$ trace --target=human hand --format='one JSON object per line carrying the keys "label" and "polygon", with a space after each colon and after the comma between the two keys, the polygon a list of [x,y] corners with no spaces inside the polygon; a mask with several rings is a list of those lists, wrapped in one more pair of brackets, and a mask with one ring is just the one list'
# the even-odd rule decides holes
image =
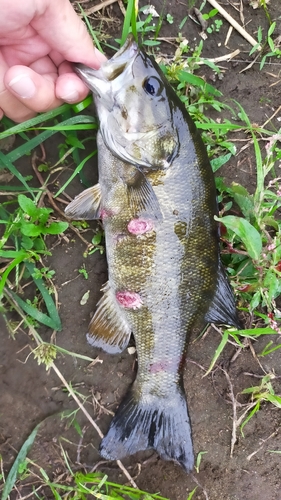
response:
{"label": "human hand", "polygon": [[70,62],[79,62],[97,69],[106,58],[94,47],[91,39],[83,23],[77,15],[68,0],[0,0],[0,119],[5,115],[16,122],[20,122],[32,118],[38,112],[44,112],[58,106],[63,102],[71,103],[80,101],[88,95],[88,90],[84,84],[72,70]]}

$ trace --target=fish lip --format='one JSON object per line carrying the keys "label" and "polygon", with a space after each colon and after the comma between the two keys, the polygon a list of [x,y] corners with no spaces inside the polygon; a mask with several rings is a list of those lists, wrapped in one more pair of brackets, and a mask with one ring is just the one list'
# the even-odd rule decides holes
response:
{"label": "fish lip", "polygon": [[[132,34],[130,34],[127,38],[125,43],[114,55],[111,59],[107,60],[101,65],[99,69],[94,69],[80,63],[73,64],[73,68],[75,72],[97,96],[101,98],[101,94],[98,82],[110,82],[116,78],[132,65],[139,52],[139,48]],[[97,82],[95,86],[94,80]]]}
{"label": "fish lip", "polygon": [[102,64],[105,64],[113,60],[115,60],[121,56],[126,52],[128,51],[132,54],[131,57],[137,52],[139,51],[139,49],[134,37],[132,34],[129,34],[124,44],[113,56],[110,60]]}

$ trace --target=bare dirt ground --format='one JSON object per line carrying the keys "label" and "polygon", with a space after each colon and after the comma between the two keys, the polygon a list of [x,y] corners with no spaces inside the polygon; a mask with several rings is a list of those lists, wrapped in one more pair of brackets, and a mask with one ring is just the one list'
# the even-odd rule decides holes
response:
{"label": "bare dirt ground", "polygon": [[[247,403],[248,397],[239,395],[243,388],[258,384],[264,373],[260,364],[250,348],[245,347],[234,360],[235,347],[229,344],[220,359],[219,364],[208,377],[202,378],[220,341],[219,332],[209,328],[208,334],[199,340],[194,335],[189,347],[184,379],[192,425],[195,453],[205,450],[199,472],[194,474],[202,487],[198,487],[193,498],[197,500],[206,498],[202,489],[206,490],[209,500],[281,500],[280,455],[269,450],[281,450],[280,410],[265,404],[244,428],[244,438],[239,431],[232,459],[230,454],[233,414],[230,392],[230,381],[236,398],[241,403]],[[66,471],[61,457],[60,442],[68,453],[73,470],[90,470],[100,462],[98,448],[100,439],[80,411],[76,416],[84,434],[82,441],[73,426],[57,415],[61,410],[76,410],[76,404],[66,393],[55,373],[38,366],[32,355],[26,359],[34,343],[26,333],[20,332],[12,340],[1,321],[0,330],[0,450],[6,473],[23,442],[37,423],[45,419],[29,456],[55,480]],[[101,360],[96,365],[68,356],[58,356],[56,363],[67,381],[71,381],[72,387],[87,398],[85,406],[105,434],[112,417],[96,404],[93,397],[108,410],[114,412],[134,377],[135,357],[127,352],[114,356],[91,348],[86,341],[87,325],[100,295],[100,289],[107,279],[106,257],[98,252],[84,259],[85,244],[72,233],[68,232],[69,241],[53,239],[49,244],[53,246],[52,255],[45,264],[56,271],[55,282],[58,292],[63,330],[56,335],[56,343],[65,349]],[[240,73],[250,60],[248,43],[233,30],[227,49],[224,42],[229,25],[225,20],[219,32],[211,34],[204,44],[204,57],[216,57],[239,48],[241,52],[231,63],[224,62],[224,79],[212,82],[226,98],[235,99],[244,107],[252,122],[261,125],[281,104],[280,79],[278,85],[270,86],[279,79],[272,76],[280,74],[280,64],[266,65],[262,72],[256,63],[247,72]],[[157,492],[172,500],[185,500],[188,494],[196,485],[192,476],[187,474],[177,465],[161,460],[152,450],[129,458],[123,462],[140,487],[152,493]],[[238,152],[220,174],[225,176],[227,182],[236,181],[253,190],[255,184],[255,160],[249,149],[239,154],[242,143],[237,143]],[[166,2],[165,11],[174,16],[174,24],[164,23],[160,36],[177,36],[179,24],[188,12],[186,2]],[[244,15],[248,31],[255,37],[258,26],[268,29],[263,9],[253,10],[248,1],[243,1]],[[275,373],[274,387],[277,394],[281,393],[280,352],[276,351],[262,360],[266,372]],[[117,4],[102,13],[108,20],[108,30],[115,37],[120,27],[115,19],[123,19]],[[127,481],[114,462],[101,462],[97,469],[109,475],[110,479],[122,482]],[[199,42],[199,28],[189,18],[181,32],[193,45]],[[269,11],[280,27],[281,0],[270,0]],[[53,140],[46,144],[47,159],[52,163],[57,154],[57,142]],[[89,184],[96,184],[97,168],[91,164],[84,169]],[[229,2],[220,2],[239,23],[239,13]],[[77,179],[68,190],[72,197],[83,189]],[[269,338],[254,342],[254,351],[259,354]],[[28,160],[25,165],[19,163],[18,168],[26,175],[32,171]],[[89,290],[91,295],[85,305],[80,305],[81,296]],[[52,332],[41,328],[40,333],[45,340],[49,340]],[[162,43],[161,52],[171,52],[171,44]],[[87,280],[78,271],[84,264],[89,276]],[[201,73],[208,80],[211,74],[210,69],[202,68]],[[29,486],[20,489],[22,494],[31,491]],[[89,230],[83,235],[88,240],[93,234]],[[271,122],[278,129],[277,115]],[[71,165],[66,168],[65,179],[69,176]],[[160,10],[161,0],[152,3]],[[46,491],[42,498],[53,498]],[[238,417],[244,408],[238,406]],[[95,148],[92,141],[89,150]],[[14,491],[12,498],[18,497]]]}

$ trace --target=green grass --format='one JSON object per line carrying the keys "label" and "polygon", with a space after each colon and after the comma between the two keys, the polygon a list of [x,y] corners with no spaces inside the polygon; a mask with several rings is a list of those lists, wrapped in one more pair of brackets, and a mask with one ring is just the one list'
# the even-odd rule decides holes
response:
{"label": "green grass", "polygon": [[[237,298],[239,311],[252,317],[251,327],[240,331],[228,328],[222,331],[221,341],[212,357],[207,374],[213,370],[229,340],[235,343],[238,348],[244,348],[243,339],[256,339],[270,335],[270,340],[258,355],[261,359],[280,349],[280,312],[277,302],[281,294],[281,229],[279,217],[281,188],[281,180],[274,170],[281,159],[280,139],[281,131],[254,126],[239,103],[224,103],[221,93],[196,73],[202,64],[209,65],[215,74],[219,74],[221,69],[202,57],[203,41],[193,49],[180,33],[174,57],[169,65],[160,62],[161,66],[202,133],[215,172],[236,153],[234,132],[244,133],[254,151],[256,166],[256,190],[251,194],[244,186],[234,183],[228,187],[220,176],[216,178],[220,205],[219,221],[222,229],[222,256]],[[83,167],[96,151],[81,160],[81,154],[89,138],[80,138],[80,130],[96,131],[97,120],[85,114],[78,114],[90,104],[92,98],[88,98],[78,106],[63,105],[56,110],[42,114],[20,125],[14,125],[7,119],[2,120],[5,128],[0,134],[0,140],[14,134],[21,138],[21,144],[7,154],[0,151],[1,168],[5,167],[17,180],[17,186],[0,186],[6,197],[0,208],[1,237],[0,242],[0,256],[5,263],[1,270],[0,295],[2,312],[14,310],[35,338],[38,346],[33,351],[36,360],[49,368],[53,368],[57,353],[93,360],[42,341],[40,334],[40,324],[58,332],[62,327],[54,292],[54,270],[45,267],[41,258],[51,255],[47,237],[72,230],[81,235],[85,226],[83,222],[70,224],[64,220],[57,220],[55,210],[38,204],[55,171],[46,163],[39,166],[45,181],[41,188],[35,188],[34,178],[25,178],[15,166],[17,160],[31,154],[35,147],[57,134],[61,134],[61,143],[58,149],[58,160],[55,167],[59,168],[70,158],[76,167],[68,179],[53,195],[54,203],[76,175],[83,181]],[[111,483],[105,475],[72,472],[67,455],[64,451],[64,461],[71,478],[71,485],[54,483],[42,468],[39,473],[40,479],[57,499],[65,497],[84,500],[87,494],[100,499],[127,498],[147,500],[161,497]],[[129,0],[121,37],[118,43],[123,43],[130,32],[156,55],[160,43],[157,39],[164,17],[162,12],[155,26],[151,15],[138,17],[135,1]],[[281,409],[281,398],[274,390],[274,376],[266,372],[258,386],[244,388],[243,393],[249,397],[249,404],[240,421],[241,431],[265,402]],[[18,477],[32,475],[30,468],[34,465],[26,456],[36,437],[39,427],[37,426],[22,447],[7,478],[1,499],[6,500]],[[272,51],[261,56],[261,69],[268,57],[280,57],[279,51],[272,44],[272,34],[277,26],[272,22],[264,41]],[[102,231],[97,229],[84,254],[89,255],[97,251],[103,252]],[[21,295],[21,284],[31,281],[37,293],[31,301]],[[207,117],[209,108],[216,113],[218,120]],[[205,452],[198,454],[196,466],[198,471],[202,457]],[[8,324],[12,336],[18,325]],[[82,267],[79,271],[87,280],[87,271]],[[259,30],[258,41],[262,44],[262,34]],[[188,500],[193,497],[196,488],[188,495]],[[91,30],[97,45],[96,34]],[[265,142],[266,148],[260,146]]]}

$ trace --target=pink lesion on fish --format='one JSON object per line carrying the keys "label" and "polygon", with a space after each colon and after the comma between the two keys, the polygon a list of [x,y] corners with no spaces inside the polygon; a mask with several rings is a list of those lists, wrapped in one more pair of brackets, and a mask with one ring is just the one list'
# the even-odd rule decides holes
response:
{"label": "pink lesion on fish", "polygon": [[118,302],[122,307],[130,309],[139,309],[142,305],[143,303],[141,298],[139,294],[135,292],[125,291],[119,291],[117,292],[116,293],[116,298]]}
{"label": "pink lesion on fish", "polygon": [[112,217],[118,214],[118,210],[115,210],[102,208],[100,212],[100,219],[104,220],[110,217]]}
{"label": "pink lesion on fish", "polygon": [[147,219],[139,219],[135,218],[137,219],[133,219],[128,223],[127,228],[130,233],[136,235],[141,235],[153,230],[154,226],[153,222],[151,220]]}
{"label": "pink lesion on fish", "polygon": [[149,372],[153,374],[156,374],[162,372],[170,373],[174,373],[180,371],[181,371],[182,368],[185,361],[185,355],[177,357],[174,358],[160,360],[150,364],[149,367]]}

